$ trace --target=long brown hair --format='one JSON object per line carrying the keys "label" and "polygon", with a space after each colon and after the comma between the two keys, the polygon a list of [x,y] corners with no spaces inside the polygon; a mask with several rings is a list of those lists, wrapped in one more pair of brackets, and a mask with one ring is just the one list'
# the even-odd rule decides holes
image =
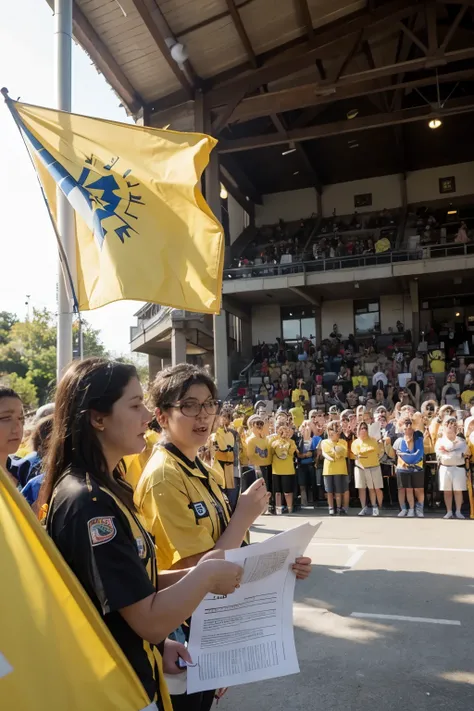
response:
{"label": "long brown hair", "polygon": [[39,502],[40,506],[50,501],[54,488],[63,474],[70,471],[79,477],[85,477],[87,473],[101,485],[107,488],[119,498],[130,510],[134,510],[133,491],[122,477],[121,469],[117,468],[111,478],[101,444],[91,423],[90,411],[94,410],[105,415],[110,414],[115,403],[122,395],[126,386],[132,378],[137,377],[137,372],[134,366],[98,358],[89,358],[85,360],[74,362],[65,373],[58,386],[55,400],[54,423],[46,458],[45,479],[40,493]]}

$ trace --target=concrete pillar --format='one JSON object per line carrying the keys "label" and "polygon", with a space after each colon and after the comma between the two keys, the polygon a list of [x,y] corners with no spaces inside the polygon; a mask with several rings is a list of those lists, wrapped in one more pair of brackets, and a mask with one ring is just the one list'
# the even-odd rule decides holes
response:
{"label": "concrete pillar", "polygon": [[186,362],[186,337],[184,331],[180,329],[172,328],[171,341],[172,363],[173,367],[178,364]]}
{"label": "concrete pillar", "polygon": [[314,307],[315,313],[315,327],[316,333],[314,334],[316,339],[316,345],[318,348],[321,343],[322,339],[322,308],[321,304]]}
{"label": "concrete pillar", "polygon": [[162,368],[162,359],[157,356],[149,354],[148,358],[149,382],[153,381],[156,375]]}
{"label": "concrete pillar", "polygon": [[407,194],[407,190],[406,173],[401,173],[400,176],[400,191],[402,208],[405,209],[407,208],[408,200]]}
{"label": "concrete pillar", "polygon": [[221,310],[220,314],[214,316],[214,372],[219,398],[224,399],[229,391],[229,370],[228,349],[227,326],[227,311]]}
{"label": "concrete pillar", "polygon": [[420,337],[420,319],[419,298],[418,281],[412,280],[409,283],[412,313],[412,341],[415,348],[418,345]]}

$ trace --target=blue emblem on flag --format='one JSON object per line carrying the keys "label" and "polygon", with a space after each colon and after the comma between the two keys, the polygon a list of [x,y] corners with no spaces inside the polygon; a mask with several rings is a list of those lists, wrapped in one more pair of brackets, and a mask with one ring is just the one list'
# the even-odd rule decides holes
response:
{"label": "blue emblem on flag", "polygon": [[80,175],[77,179],[50,153],[23,123],[17,114],[15,117],[33,152],[46,168],[74,209],[81,217],[93,233],[100,250],[109,234],[115,234],[122,244],[137,231],[131,223],[139,218],[130,211],[134,205],[144,205],[141,195],[132,193],[132,190],[138,188],[139,184],[129,179],[131,171],[126,169],[121,176],[111,170],[119,163],[120,157],[114,157],[105,165],[100,164],[93,155],[86,159]]}

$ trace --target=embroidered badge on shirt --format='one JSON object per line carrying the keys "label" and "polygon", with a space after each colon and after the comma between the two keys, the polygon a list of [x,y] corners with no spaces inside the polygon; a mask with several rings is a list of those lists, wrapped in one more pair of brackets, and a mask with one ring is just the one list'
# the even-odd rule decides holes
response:
{"label": "embroidered badge on shirt", "polygon": [[198,519],[203,518],[209,516],[209,512],[204,502],[202,501],[200,502],[196,502],[191,504],[196,516]]}
{"label": "embroidered badge on shirt", "polygon": [[117,532],[114,524],[113,517],[97,517],[88,521],[89,536],[92,546],[98,546],[110,541],[115,537]]}
{"label": "embroidered badge on shirt", "polygon": [[267,458],[268,454],[268,449],[262,449],[257,446],[256,445],[255,450],[256,454],[260,457],[263,458]]}
{"label": "embroidered badge on shirt", "polygon": [[144,539],[141,537],[139,537],[135,539],[135,540],[138,552],[140,558],[145,558],[147,553],[146,551],[146,547]]}

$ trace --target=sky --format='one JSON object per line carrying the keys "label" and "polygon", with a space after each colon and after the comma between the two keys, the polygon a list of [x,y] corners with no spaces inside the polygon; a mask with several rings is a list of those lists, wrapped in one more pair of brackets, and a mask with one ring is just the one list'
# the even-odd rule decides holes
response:
{"label": "sky", "polygon": [[[22,320],[27,314],[26,297],[30,295],[30,308],[47,308],[56,313],[57,255],[55,236],[39,188],[36,176],[19,133],[6,106],[0,100],[0,154],[3,158],[0,173],[0,263],[2,267],[0,282],[0,311],[12,311]],[[54,107],[55,91],[54,56],[54,17],[46,0],[16,0],[12,2],[0,2],[0,85],[8,88],[11,98],[48,107]],[[78,45],[73,45],[72,112],[131,123],[118,98],[83,50]],[[84,314],[85,319],[100,331],[101,339],[108,350],[115,355],[128,354],[130,350],[129,339],[130,326],[137,322],[133,315],[141,307],[141,302],[121,301]]]}

